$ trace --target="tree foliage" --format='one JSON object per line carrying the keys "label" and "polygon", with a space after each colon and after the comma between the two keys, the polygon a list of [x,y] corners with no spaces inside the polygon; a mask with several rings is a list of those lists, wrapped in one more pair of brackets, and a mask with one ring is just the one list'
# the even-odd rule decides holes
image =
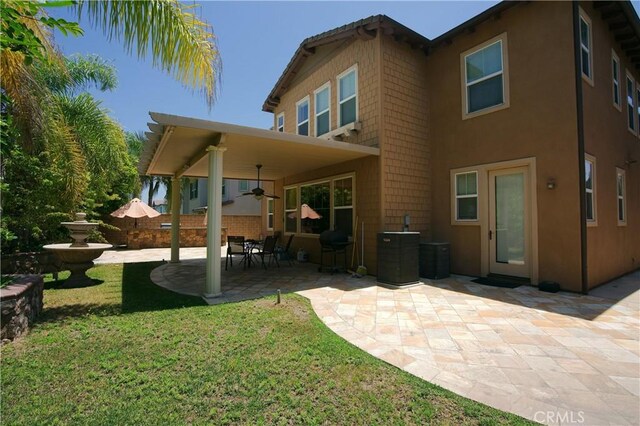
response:
{"label": "tree foliage", "polygon": [[[31,249],[60,238],[58,223],[75,211],[84,210],[95,217],[115,209],[130,196],[140,192],[140,184],[135,167],[141,147],[129,145],[122,128],[86,89],[111,90],[117,85],[115,69],[97,56],[63,58],[49,36],[54,29],[65,35],[81,35],[82,31],[78,24],[49,16],[46,11],[52,7],[73,6],[79,16],[87,14],[92,25],[103,30],[108,38],[123,42],[126,51],[142,56],[151,56],[154,65],[165,70],[187,86],[202,90],[209,105],[214,101],[221,67],[217,48],[211,26],[197,17],[190,6],[174,0],[118,1],[52,0],[48,1],[2,0],[0,4],[0,65],[2,69],[0,115],[2,218],[0,229],[3,251],[18,249]],[[150,183],[153,189],[158,187],[155,181]]]}
{"label": "tree foliage", "polygon": [[[12,105],[8,97],[3,108],[7,121],[6,144],[3,154],[3,212],[6,228],[19,239],[4,242],[3,250],[21,249],[36,249],[44,243],[61,238],[59,222],[73,211],[83,210],[96,217],[114,210],[140,188],[134,158],[130,157],[123,130],[93,96],[81,90],[90,86],[109,88],[115,87],[115,68],[96,57],[77,57],[56,61],[35,60],[37,68],[32,74],[34,82],[45,89],[39,96],[39,109],[47,125],[36,136],[38,149],[34,152],[28,151],[21,142],[20,129],[12,124]],[[61,67],[70,71],[61,76]]]}

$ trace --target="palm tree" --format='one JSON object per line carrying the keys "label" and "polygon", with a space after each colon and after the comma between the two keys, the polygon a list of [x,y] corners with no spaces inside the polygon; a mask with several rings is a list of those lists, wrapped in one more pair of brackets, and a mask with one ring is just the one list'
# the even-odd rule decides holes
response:
{"label": "palm tree", "polygon": [[[113,0],[91,1],[79,0],[74,6],[79,18],[84,14],[88,16],[90,24],[103,30],[108,39],[123,42],[125,50],[140,57],[150,56],[154,66],[165,70],[186,86],[202,91],[209,106],[213,104],[216,94],[216,87],[221,71],[221,64],[215,38],[211,25],[194,15],[194,6],[186,5],[176,0],[117,1]],[[77,24],[47,16],[45,7],[55,5],[56,1],[36,2],[25,0],[2,0],[0,4],[0,65],[3,75],[0,85],[3,93],[2,108],[13,116],[13,121],[20,131],[21,143],[32,152],[38,152],[37,142],[46,142],[47,137],[40,137],[48,126],[48,117],[42,111],[42,99],[47,97],[47,88],[39,84],[33,77],[35,67],[32,61],[63,63],[62,59],[50,37],[51,29],[56,28],[66,34],[80,35],[82,31]],[[61,135],[65,133],[65,129],[52,129]],[[75,148],[70,147],[70,155]],[[61,75],[67,74],[61,69]]]}
{"label": "palm tree", "polygon": [[80,0],[75,7],[80,19],[85,10],[92,26],[101,28],[109,40],[122,41],[127,53],[136,53],[139,58],[147,56],[150,47],[153,65],[167,71],[187,87],[200,88],[209,106],[213,104],[216,94],[216,88],[221,70],[221,63],[215,37],[211,25],[199,18],[195,13],[196,5],[188,5],[177,0],[156,0],[128,1],[108,0],[96,1]]}

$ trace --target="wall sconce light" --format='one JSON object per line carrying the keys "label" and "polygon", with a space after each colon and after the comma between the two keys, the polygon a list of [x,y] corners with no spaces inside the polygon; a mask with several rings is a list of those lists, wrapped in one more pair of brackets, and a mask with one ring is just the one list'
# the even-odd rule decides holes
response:
{"label": "wall sconce light", "polygon": [[547,188],[551,190],[555,189],[556,185],[555,179],[553,178],[549,178],[547,182]]}

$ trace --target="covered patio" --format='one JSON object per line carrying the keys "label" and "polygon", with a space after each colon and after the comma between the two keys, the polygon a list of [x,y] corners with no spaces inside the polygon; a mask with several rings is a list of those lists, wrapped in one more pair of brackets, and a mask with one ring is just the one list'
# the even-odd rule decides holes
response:
{"label": "covered patio", "polygon": [[[379,156],[379,149],[340,141],[298,135],[205,120],[151,112],[153,123],[149,123],[148,141],[145,145],[139,165],[139,172],[145,175],[168,176],[172,178],[171,203],[174,207],[180,204],[180,178],[208,178],[208,202],[210,207],[207,225],[207,253],[205,265],[205,277],[201,285],[200,294],[207,298],[221,297],[223,291],[220,260],[222,254],[219,242],[221,238],[222,184],[224,178],[253,180],[256,176],[256,165],[262,164],[261,179],[272,181],[341,163],[371,156]],[[179,209],[172,209],[171,234],[171,264],[180,262],[179,232],[180,224]]]}

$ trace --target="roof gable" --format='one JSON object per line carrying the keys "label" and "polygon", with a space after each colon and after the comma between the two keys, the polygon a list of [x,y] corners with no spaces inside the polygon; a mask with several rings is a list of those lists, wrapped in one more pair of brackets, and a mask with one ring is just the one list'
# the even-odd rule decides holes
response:
{"label": "roof gable", "polygon": [[281,95],[287,90],[303,68],[306,61],[322,47],[340,41],[346,41],[350,39],[372,40],[380,30],[387,35],[393,35],[401,41],[405,41],[426,52],[430,40],[385,15],[376,15],[359,20],[305,39],[300,45],[269,95],[263,105],[263,111],[273,112],[275,107],[279,104]]}

